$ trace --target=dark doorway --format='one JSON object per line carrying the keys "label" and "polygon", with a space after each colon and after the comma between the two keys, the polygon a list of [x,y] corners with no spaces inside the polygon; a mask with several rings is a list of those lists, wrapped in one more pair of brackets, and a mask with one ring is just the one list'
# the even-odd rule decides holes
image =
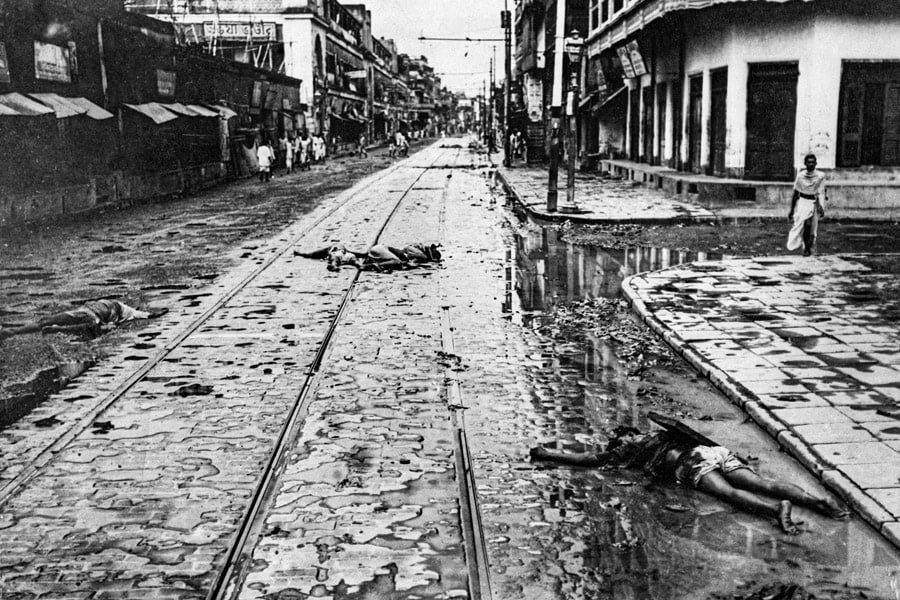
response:
{"label": "dark doorway", "polygon": [[683,109],[683,86],[681,80],[673,82],[673,112],[672,159],[669,166],[677,170],[681,170],[684,166],[681,151],[681,144],[683,137],[683,129],[684,125],[682,121]]}
{"label": "dark doorway", "polygon": [[747,136],[745,178],[765,180],[792,180],[794,175],[794,159],[793,155],[796,114],[798,68],[796,63],[763,63],[749,65],[746,130]]}
{"label": "dark doorway", "polygon": [[837,166],[900,166],[900,63],[894,62],[874,63],[844,63],[841,86],[839,136]]}
{"label": "dark doorway", "polygon": [[689,153],[688,170],[698,173],[701,173],[701,143],[703,130],[702,117],[702,76],[695,76],[690,78],[689,83],[689,96],[688,135]]}
{"label": "dark doorway", "polygon": [[653,165],[654,132],[653,128],[654,100],[654,86],[645,86],[642,91],[643,99],[642,132],[643,136],[642,161]]}
{"label": "dark doorway", "polygon": [[727,69],[720,69],[711,73],[711,102],[710,125],[710,151],[709,166],[710,174],[725,175],[726,133],[727,128],[726,124],[727,74]]}
{"label": "dark doorway", "polygon": [[639,144],[640,140],[640,89],[629,90],[630,109],[629,114],[630,118],[629,122],[630,134],[630,148],[629,159],[636,162],[639,161],[640,148]]}
{"label": "dark doorway", "polygon": [[666,96],[667,88],[666,83],[659,83],[657,86],[657,107],[658,123],[656,155],[656,159],[653,164],[663,164],[666,154],[668,144],[671,144],[671,140],[667,139],[666,120],[667,115],[666,110],[667,99]]}

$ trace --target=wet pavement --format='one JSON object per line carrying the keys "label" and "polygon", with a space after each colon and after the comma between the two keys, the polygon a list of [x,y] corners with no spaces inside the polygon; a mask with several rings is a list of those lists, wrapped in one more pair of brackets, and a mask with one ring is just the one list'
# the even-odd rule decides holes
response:
{"label": "wet pavement", "polygon": [[[444,142],[411,157],[310,212],[273,239],[246,249],[237,267],[205,289],[170,291],[177,310],[135,334],[135,345],[102,362],[24,420],[0,432],[0,589],[23,598],[203,598],[220,574],[279,434],[289,441],[233,570],[225,598],[688,598],[731,597],[763,583],[794,581],[825,597],[892,597],[899,554],[861,520],[831,521],[799,509],[804,535],[786,536],[773,524],[681,487],[649,480],[641,473],[532,465],[527,450],[538,443],[573,449],[598,446],[617,423],[647,427],[645,410],[679,411],[695,427],[754,459],[759,469],[815,488],[815,480],[702,379],[689,378],[682,393],[670,399],[649,389],[672,376],[657,368],[645,379],[628,373],[616,356],[617,341],[595,334],[550,336],[539,326],[552,318],[554,309],[588,299],[614,298],[625,276],[708,257],[644,247],[606,254],[561,243],[552,231],[524,224],[504,207],[503,194],[490,186],[492,168],[459,144]],[[380,239],[401,243],[429,238],[444,244],[441,267],[392,273],[327,272],[323,263],[292,254],[335,240],[365,247],[408,191]],[[325,329],[338,313],[339,325],[317,367]],[[300,396],[297,425],[285,432],[288,408]]]}
{"label": "wet pavement", "polygon": [[635,309],[652,327],[837,494],[847,500],[858,513],[895,544],[900,545],[900,349],[897,255],[849,255],[813,257],[773,257],[693,264],[635,276],[624,283],[624,290]]}
{"label": "wet pavement", "polygon": [[621,179],[601,177],[596,173],[575,173],[575,205],[569,207],[566,194],[566,177],[564,168],[560,170],[557,206],[559,210],[552,212],[547,210],[547,196],[548,176],[546,168],[518,166],[514,168],[499,167],[497,172],[498,178],[510,194],[536,218],[548,220],[570,220],[577,223],[625,223],[670,224],[692,222],[710,222],[716,219],[715,214],[702,206],[673,198],[661,190]]}

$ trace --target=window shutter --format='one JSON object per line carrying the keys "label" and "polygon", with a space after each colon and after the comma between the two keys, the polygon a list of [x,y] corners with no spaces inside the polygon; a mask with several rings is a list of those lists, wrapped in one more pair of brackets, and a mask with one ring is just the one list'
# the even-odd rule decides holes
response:
{"label": "window shutter", "polygon": [[887,83],[885,97],[882,146],[882,166],[900,166],[900,83]]}
{"label": "window shutter", "polygon": [[861,140],[863,109],[864,89],[862,84],[850,84],[844,89],[841,147],[841,166],[859,166],[861,158]]}

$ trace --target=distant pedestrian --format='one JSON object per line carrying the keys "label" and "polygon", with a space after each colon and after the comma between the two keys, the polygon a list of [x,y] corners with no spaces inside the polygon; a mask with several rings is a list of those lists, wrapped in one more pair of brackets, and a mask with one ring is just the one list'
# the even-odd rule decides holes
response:
{"label": "distant pedestrian", "polygon": [[357,152],[360,158],[368,158],[367,145],[367,138],[364,132],[359,136],[358,143],[358,147]]}
{"label": "distant pedestrian", "polygon": [[289,139],[286,131],[278,141],[278,157],[284,161],[284,166],[287,167],[287,148],[289,144]]}
{"label": "distant pedestrian", "polygon": [[285,168],[287,173],[292,173],[294,169],[295,147],[294,140],[289,138],[286,141],[284,145]]}
{"label": "distant pedestrian", "polygon": [[396,152],[398,156],[408,156],[409,147],[409,143],[405,135],[401,132],[399,130],[396,134]]}
{"label": "distant pedestrian", "polygon": [[397,149],[396,142],[396,137],[392,135],[389,138],[388,149],[388,153],[390,158],[394,158],[396,154]]}
{"label": "distant pedestrian", "polygon": [[324,162],[326,155],[325,141],[323,137],[320,133],[317,133],[312,135],[312,155],[314,163],[319,163]]}
{"label": "distant pedestrian", "polygon": [[303,130],[297,140],[296,144],[297,152],[297,157],[299,161],[299,168],[302,170],[307,170],[310,168],[311,152],[311,147],[312,141],[307,131]]}
{"label": "distant pedestrian", "polygon": [[805,169],[798,174],[794,184],[790,211],[787,219],[794,222],[788,235],[787,248],[792,251],[802,247],[804,256],[809,256],[815,252],[817,234],[818,220],[825,215],[824,205],[826,198],[826,177],[824,173],[816,169],[817,161],[815,154],[807,154],[804,160]]}
{"label": "distant pedestrian", "polygon": [[260,182],[268,182],[271,177],[271,170],[274,159],[274,152],[267,142],[261,142],[257,149],[257,158],[259,170],[259,178]]}

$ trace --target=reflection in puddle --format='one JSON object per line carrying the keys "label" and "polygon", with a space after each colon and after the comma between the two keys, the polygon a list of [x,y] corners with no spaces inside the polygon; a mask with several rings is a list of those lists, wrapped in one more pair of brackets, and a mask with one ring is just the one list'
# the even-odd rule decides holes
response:
{"label": "reflection in puddle", "polygon": [[538,231],[516,233],[514,253],[515,272],[506,275],[514,278],[510,291],[514,288],[518,294],[523,311],[538,311],[579,300],[598,298],[616,298],[619,294],[622,281],[627,277],[642,272],[657,270],[684,263],[722,259],[722,254],[688,251],[642,246],[630,247],[623,250],[610,250],[568,243],[560,240],[558,230],[546,228]]}
{"label": "reflection in puddle", "polygon": [[[626,598],[706,598],[719,591],[733,591],[736,580],[773,582],[800,573],[815,579],[832,572],[844,577],[859,566],[861,586],[872,583],[881,565],[893,564],[891,558],[858,523],[815,521],[807,539],[788,539],[771,522],[736,511],[700,493],[628,470],[609,471],[535,464],[530,471],[492,470],[491,489],[478,489],[490,502],[485,504],[488,521],[504,502],[520,506],[522,529],[506,521],[492,532],[516,539],[515,547],[493,544],[494,561],[504,565],[495,583],[510,596],[528,597],[528,585],[560,587],[567,591],[555,597]],[[617,424],[647,427],[645,412],[663,404],[671,408],[673,400],[662,394],[651,394],[631,377],[616,354],[618,342],[581,329],[552,328],[561,310],[586,300],[618,299],[622,280],[636,273],[661,269],[688,262],[718,260],[723,256],[645,247],[607,250],[564,243],[553,228],[516,233],[507,249],[502,310],[509,320],[521,326],[528,347],[524,349],[518,389],[527,403],[528,429],[517,433],[570,452],[597,450]],[[867,557],[857,564],[850,556],[851,547]],[[785,396],[784,400],[801,407],[806,398]],[[534,568],[547,576],[534,576]]]}

